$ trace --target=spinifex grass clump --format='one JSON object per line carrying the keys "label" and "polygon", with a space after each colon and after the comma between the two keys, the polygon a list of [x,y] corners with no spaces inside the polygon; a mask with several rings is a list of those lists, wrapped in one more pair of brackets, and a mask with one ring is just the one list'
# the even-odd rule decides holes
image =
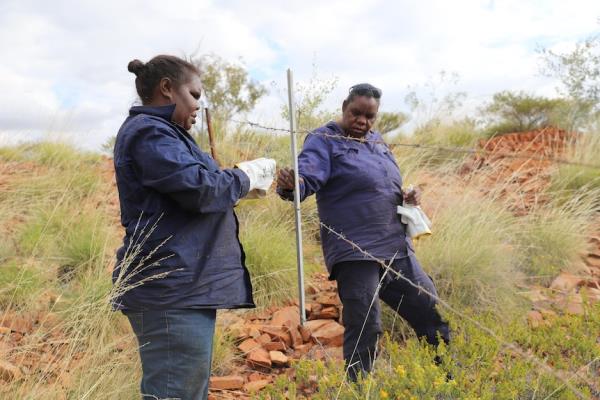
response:
{"label": "spinifex grass clump", "polygon": [[517,228],[515,218],[489,199],[483,198],[475,191],[466,190],[462,193],[456,193],[455,189],[450,188],[441,194],[440,202],[431,215],[433,222],[433,235],[422,239],[416,244],[417,256],[434,281],[441,298],[462,309],[493,310],[503,313],[513,313],[519,302],[515,292],[519,277],[517,269],[518,256],[513,245]]}
{"label": "spinifex grass clump", "polygon": [[600,168],[598,168],[582,165],[576,163],[600,166],[600,136],[597,131],[589,133],[578,135],[576,139],[569,145],[563,158],[568,161],[575,164],[563,164],[559,165],[557,173],[553,176],[551,190],[554,192],[566,192],[569,194],[580,189],[589,189],[591,190],[600,188]]}
{"label": "spinifex grass clump", "polygon": [[594,220],[597,208],[595,204],[600,194],[600,189],[594,190],[578,191],[568,200],[561,199],[538,207],[522,218],[517,236],[520,247],[520,252],[522,270],[541,283],[548,283],[562,270],[577,273],[581,266],[580,257],[588,247],[588,237],[595,225]]}
{"label": "spinifex grass clump", "polygon": [[216,326],[213,342],[212,365],[211,371],[213,375],[221,376],[232,374],[236,361],[239,361],[239,357],[236,353],[235,338],[230,333],[226,331],[224,327]]}
{"label": "spinifex grass clump", "polygon": [[[265,306],[272,303],[288,300],[297,296],[297,285],[296,252],[295,236],[291,203],[280,200],[277,195],[271,194],[265,199],[245,203],[240,206],[240,238],[243,244],[246,255],[246,264],[252,277],[255,301],[260,306]],[[307,277],[315,269],[308,263],[306,267]]]}

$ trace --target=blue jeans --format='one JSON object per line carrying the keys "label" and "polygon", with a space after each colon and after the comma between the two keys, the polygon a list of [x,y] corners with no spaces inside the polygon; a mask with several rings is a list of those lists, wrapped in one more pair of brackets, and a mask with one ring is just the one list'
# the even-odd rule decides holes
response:
{"label": "blue jeans", "polygon": [[212,347],[216,315],[216,310],[173,309],[175,310],[143,311],[139,312],[125,311],[138,340],[143,374],[141,382],[142,399],[163,399],[196,400],[206,399],[208,394],[208,385],[211,369]]}

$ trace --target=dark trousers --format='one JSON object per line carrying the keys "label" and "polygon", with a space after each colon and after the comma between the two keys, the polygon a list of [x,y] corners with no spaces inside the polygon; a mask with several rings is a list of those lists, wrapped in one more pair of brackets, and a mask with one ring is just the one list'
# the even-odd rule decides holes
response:
{"label": "dark trousers", "polygon": [[208,397],[208,385],[211,369],[212,347],[216,315],[216,310],[203,310],[183,309],[181,310],[170,310],[131,312],[125,312],[137,337],[143,373],[141,383],[141,389],[142,399],[161,399],[202,400]]}
{"label": "dark trousers", "polygon": [[[381,287],[378,294],[379,298],[406,320],[419,338],[423,338],[429,343],[435,346],[439,345],[438,334],[447,344],[450,338],[449,325],[442,319],[435,306],[436,300],[390,272],[384,275],[385,269],[376,261],[348,261],[335,264],[332,275],[337,281],[338,291],[343,307],[343,321],[345,329],[343,351],[349,378],[356,381],[358,373],[370,373],[375,356],[377,340],[382,331],[380,303],[377,298],[377,288],[381,280]],[[422,269],[415,257],[411,255],[394,261],[391,267],[415,284],[438,296],[431,278]]]}

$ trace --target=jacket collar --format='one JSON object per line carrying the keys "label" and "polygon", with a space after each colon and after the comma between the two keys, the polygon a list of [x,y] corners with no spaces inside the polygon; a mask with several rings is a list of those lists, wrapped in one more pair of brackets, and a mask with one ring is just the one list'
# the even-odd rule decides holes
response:
{"label": "jacket collar", "polygon": [[154,116],[165,119],[166,121],[171,122],[173,113],[177,105],[173,104],[162,106],[134,106],[130,108],[129,113],[130,116],[134,116],[140,114],[144,114]]}

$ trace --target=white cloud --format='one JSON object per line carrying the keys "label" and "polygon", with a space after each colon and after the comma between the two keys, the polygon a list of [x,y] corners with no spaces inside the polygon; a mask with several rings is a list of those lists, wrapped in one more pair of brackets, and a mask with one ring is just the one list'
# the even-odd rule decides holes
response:
{"label": "white cloud", "polygon": [[[133,77],[125,68],[132,58],[146,60],[159,53],[181,54],[214,52],[227,59],[243,58],[250,71],[267,85],[272,81],[285,89],[285,69],[292,66],[297,81],[310,79],[314,62],[323,77],[339,76],[339,86],[326,105],[336,109],[348,86],[359,81],[370,81],[384,88],[384,109],[399,109],[409,85],[421,85],[441,70],[456,71],[462,79],[456,90],[466,90],[475,99],[482,99],[502,89],[527,90],[546,95],[552,94],[556,83],[539,76],[536,44],[560,50],[570,47],[576,41],[598,30],[599,7],[596,1],[484,1],[468,0],[451,2],[439,0],[417,2],[403,1],[269,1],[251,2],[239,0],[217,1],[184,0],[167,4],[158,0],[140,1],[115,0],[71,2],[59,0],[53,2],[5,0],[0,6],[0,52],[3,56],[0,72],[0,84],[3,89],[0,96],[0,131],[37,133],[52,129],[62,129],[77,135],[79,141],[89,147],[96,147],[116,132],[135,96]],[[281,93],[272,93],[251,116],[256,119],[277,120]]]}

